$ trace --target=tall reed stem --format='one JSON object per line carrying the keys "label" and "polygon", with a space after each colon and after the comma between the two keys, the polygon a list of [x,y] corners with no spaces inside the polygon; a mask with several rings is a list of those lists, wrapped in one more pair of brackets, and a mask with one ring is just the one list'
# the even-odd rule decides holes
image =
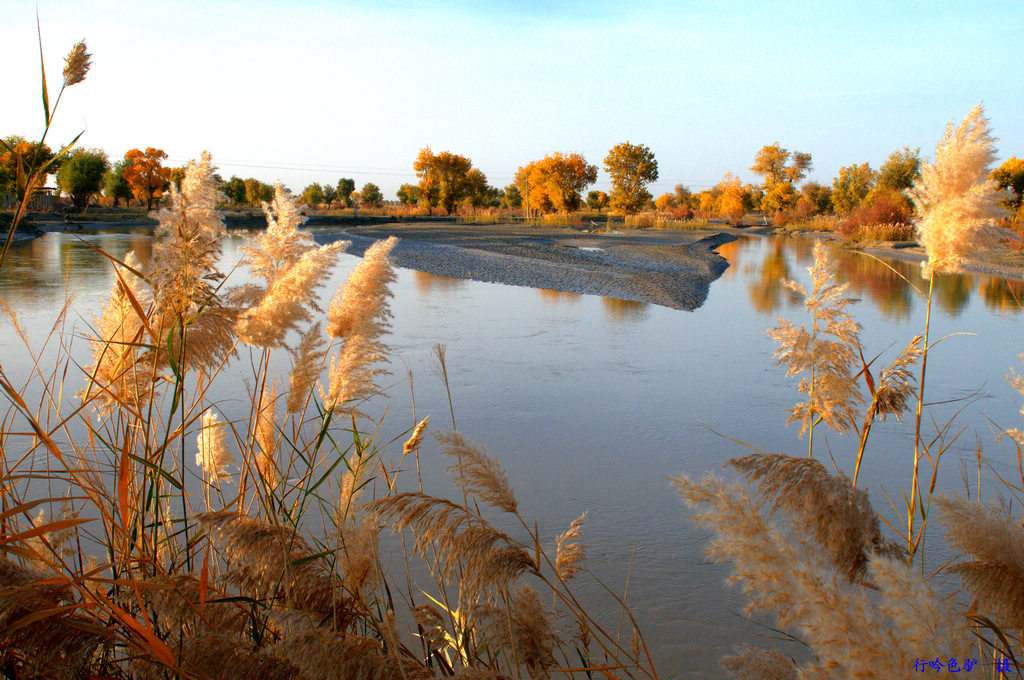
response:
{"label": "tall reed stem", "polygon": [[915,413],[915,440],[913,468],[912,487],[908,510],[907,527],[908,552],[912,561],[916,551],[916,542],[914,538],[914,526],[917,507],[919,467],[921,448],[921,422],[929,343],[930,318],[931,312],[935,274],[933,272],[929,279],[929,285],[928,298],[921,364],[921,374],[919,382],[919,393]]}

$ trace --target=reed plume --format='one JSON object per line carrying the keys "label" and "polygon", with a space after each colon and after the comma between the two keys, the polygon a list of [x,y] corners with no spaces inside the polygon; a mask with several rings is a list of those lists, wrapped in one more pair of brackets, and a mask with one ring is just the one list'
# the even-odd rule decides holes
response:
{"label": "reed plume", "polygon": [[745,646],[737,649],[735,655],[722,659],[722,665],[734,680],[797,680],[797,670],[792,661],[777,651],[760,649]]}
{"label": "reed plume", "polygon": [[859,340],[860,326],[845,309],[857,300],[843,296],[849,286],[834,284],[835,265],[825,245],[819,241],[814,246],[814,263],[810,270],[813,288],[810,293],[796,281],[786,280],[785,285],[804,297],[806,310],[812,315],[811,331],[803,327],[798,328],[780,317],[778,325],[767,334],[780,345],[775,354],[777,363],[786,366],[788,376],[807,374],[800,382],[798,391],[807,395],[807,400],[790,409],[787,422],[801,421],[801,434],[810,431],[808,454],[812,451],[813,429],[817,422],[823,422],[841,434],[846,434],[855,423],[856,409],[863,401],[851,370]]}
{"label": "reed plume", "polygon": [[922,162],[919,177],[908,194],[914,204],[918,217],[916,224],[919,240],[929,256],[922,266],[924,277],[930,279],[933,273],[957,272],[971,252],[993,242],[998,234],[994,224],[1005,212],[998,202],[1004,197],[995,180],[990,178],[992,164],[996,159],[995,139],[991,134],[988,121],[984,116],[983,106],[979,103],[956,127],[950,122],[942,139],[937,145],[934,163]]}
{"label": "reed plume", "polygon": [[347,246],[349,242],[341,241],[318,247],[314,245],[311,238],[297,229],[305,219],[301,216],[297,202],[278,184],[275,188],[274,205],[263,205],[268,225],[266,231],[255,239],[255,245],[242,248],[246,256],[243,260],[255,276],[264,280],[266,284],[248,287],[243,293],[255,302],[238,318],[237,331],[240,339],[250,345],[273,348],[282,346],[287,333],[302,323],[311,320],[313,311],[319,311],[314,292],[324,284],[339,255]]}
{"label": "reed plume", "polygon": [[289,350],[292,357],[292,368],[289,378],[289,387],[286,408],[288,413],[296,413],[302,410],[323,368],[326,351],[321,322],[316,322],[300,335],[300,341],[296,347]]}
{"label": "reed plume", "polygon": [[276,402],[276,389],[272,383],[269,387],[265,386],[257,405],[258,410],[254,427],[254,437],[258,452],[254,451],[256,468],[262,481],[268,489],[274,488],[279,480],[277,457],[278,434],[275,414]]}
{"label": "reed plume", "polygon": [[912,678],[915,672],[909,659],[930,658],[948,663],[950,658],[965,659],[972,647],[972,637],[964,618],[953,613],[948,604],[937,597],[922,576],[904,561],[873,552],[867,559],[865,580],[873,589],[849,580],[847,566],[829,567],[831,560],[819,544],[764,520],[761,504],[753,500],[739,485],[727,485],[712,477],[696,482],[681,476],[672,481],[688,504],[702,509],[694,516],[698,524],[711,525],[718,533],[707,552],[712,559],[734,565],[728,581],[739,584],[750,600],[746,611],[771,611],[782,626],[793,630],[806,642],[816,659],[797,669],[798,677]]}
{"label": "reed plume", "polygon": [[213,633],[241,635],[248,622],[248,612],[246,608],[209,583],[204,587],[196,576],[189,574],[168,575],[164,582],[140,584],[138,591],[146,605],[146,609],[158,625],[168,632],[193,637]]}
{"label": "reed plume", "polygon": [[511,594],[507,608],[483,605],[477,609],[476,618],[483,623],[482,628],[485,638],[491,642],[494,648],[507,650],[512,659],[525,666],[531,678],[545,678],[555,664],[554,651],[562,641],[551,624],[550,615],[545,608],[539,594],[527,584],[523,584]]}
{"label": "reed plume", "polygon": [[91,54],[87,52],[86,44],[84,39],[74,45],[66,57],[63,71],[64,83],[64,87],[69,87],[84,81],[88,71],[91,66]]}
{"label": "reed plume", "polygon": [[399,240],[395,236],[375,243],[366,250],[361,261],[351,273],[345,284],[335,295],[328,310],[328,334],[334,338],[347,338],[357,334],[375,340],[389,330],[391,313],[387,301],[392,295],[389,285],[396,280],[388,256]]}
{"label": "reed plume", "polygon": [[227,468],[235,460],[228,446],[224,428],[224,424],[220,423],[216,413],[211,409],[203,413],[201,430],[197,437],[196,465],[205,471],[208,480],[218,481],[231,478]]}
{"label": "reed plume", "polygon": [[[258,649],[252,642],[238,636],[214,632],[184,639],[177,651],[178,666],[190,677],[199,677],[211,680],[235,680],[241,678],[248,680],[293,680],[304,677],[297,666],[271,651]],[[133,669],[141,680],[167,680],[167,670],[161,666],[150,661],[138,660],[133,663]]]}
{"label": "reed plume", "polygon": [[745,475],[749,481],[757,483],[758,494],[768,503],[769,512],[774,513],[782,510],[790,515],[794,524],[803,530],[829,553],[832,564],[853,583],[863,578],[870,555],[876,552],[898,557],[900,548],[882,538],[879,519],[872,508],[866,492],[853,486],[844,474],[830,475],[821,463],[813,459],[759,453],[729,461],[730,465]]}
{"label": "reed plume", "polygon": [[92,360],[86,371],[88,377],[87,386],[77,395],[84,401],[91,401],[99,413],[106,413],[122,404],[138,410],[148,399],[155,376],[155,364],[158,364],[144,330],[148,321],[139,303],[146,300],[142,281],[127,269],[132,268],[138,270],[141,266],[134,253],[130,251],[125,258],[126,268],[121,268],[110,297],[96,325],[96,332],[90,340],[92,348]]}
{"label": "reed plume", "polygon": [[423,418],[414,428],[412,433],[407,441],[403,444],[403,457],[408,455],[419,449],[427,427],[429,422],[429,416]]}
{"label": "reed plume", "polygon": [[908,401],[914,394],[917,380],[910,369],[922,356],[922,335],[918,334],[911,341],[879,376],[879,383],[873,391],[871,403],[865,415],[867,421],[881,415],[883,422],[888,415],[893,415],[899,420],[908,407]]}
{"label": "reed plume", "polygon": [[77,611],[81,605],[76,602],[72,590],[62,583],[55,583],[52,575],[18,565],[6,559],[0,559],[0,669],[17,669],[17,677],[69,679],[80,677],[97,649],[111,637],[108,631]]}
{"label": "reed plume", "polygon": [[506,512],[515,514],[517,507],[517,503],[504,471],[499,465],[497,459],[489,457],[483,448],[472,443],[457,432],[435,434],[441,448],[441,454],[457,459],[455,463],[447,468],[448,472],[453,475],[455,483],[465,492],[474,494],[486,502]]}
{"label": "reed plume", "polygon": [[160,340],[173,328],[186,344],[182,347],[167,346],[165,351],[173,353],[189,365],[205,371],[215,368],[231,350],[234,340],[232,311],[222,305],[214,286],[224,277],[217,268],[225,228],[216,204],[219,195],[209,153],[204,151],[199,161],[190,161],[180,188],[172,184],[169,196],[169,205],[158,212],[158,225],[154,234],[161,239],[153,248],[153,255],[146,272],[152,286],[153,311],[151,324]]}
{"label": "reed plume", "polygon": [[361,598],[365,591],[374,587],[378,582],[378,528],[373,518],[364,516],[358,524],[351,522],[340,527],[341,551],[340,555],[346,591],[352,596]]}
{"label": "reed plume", "polygon": [[[1010,374],[1006,377],[1010,383],[1020,394],[1024,395],[1024,376],[1019,375],[1011,368]],[[1011,437],[1017,443],[1018,447],[1024,445],[1024,431],[1015,428],[1004,431],[1004,435]],[[1024,408],[1020,408],[1020,414],[1024,417]],[[1024,362],[1024,354],[1020,354],[1019,357]]]}
{"label": "reed plume", "polygon": [[344,286],[337,291],[329,307],[327,332],[330,337],[344,340],[343,350],[331,361],[328,392],[321,391],[321,396],[330,409],[340,413],[357,413],[355,403],[379,392],[374,380],[375,376],[385,370],[373,366],[384,360],[388,347],[379,339],[390,327],[391,312],[388,305],[388,298],[392,295],[389,286],[395,279],[388,255],[397,243],[395,236],[375,243],[365,252],[362,260],[351,273]]}
{"label": "reed plume", "polygon": [[463,584],[468,592],[477,593],[488,585],[510,583],[525,572],[536,573],[537,568],[531,556],[510,537],[484,521],[465,507],[447,500],[416,492],[406,492],[392,495],[369,502],[365,508],[379,516],[382,521],[389,522],[396,533],[409,528],[415,537],[414,550],[425,558],[431,545],[436,548],[436,563],[443,578],[447,578],[459,564],[463,567],[465,576]]}
{"label": "reed plume", "polygon": [[587,513],[583,513],[571,523],[569,528],[556,538],[556,556],[555,569],[558,576],[562,581],[568,580],[582,569],[582,562],[585,557],[586,547],[578,542],[582,534],[582,526]]}
{"label": "reed plume", "polygon": [[341,585],[314,554],[304,539],[293,530],[271,525],[236,513],[221,511],[199,514],[197,518],[210,534],[227,566],[225,578],[248,596],[298,610],[315,614],[318,621],[335,623],[340,626],[348,621],[351,608],[350,600],[343,596]]}
{"label": "reed plume", "polygon": [[953,565],[949,570],[959,575],[974,598],[976,609],[990,616],[1001,626],[1019,630],[1024,628],[1024,532],[1019,521],[1011,518],[1007,507],[1003,504],[987,507],[964,500],[958,496],[939,495],[935,499],[941,521],[946,528],[948,542],[973,559]]}
{"label": "reed plume", "polygon": [[293,664],[298,670],[302,677],[311,680],[426,680],[434,677],[433,671],[408,656],[399,656],[400,652],[394,649],[384,650],[378,641],[362,636],[334,633],[318,630],[311,630],[302,635],[294,636],[271,647],[267,651]]}

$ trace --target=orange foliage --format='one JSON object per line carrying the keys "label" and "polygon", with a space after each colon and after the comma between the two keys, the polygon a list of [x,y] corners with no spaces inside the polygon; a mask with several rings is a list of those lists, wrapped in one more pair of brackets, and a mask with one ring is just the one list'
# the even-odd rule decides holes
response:
{"label": "orange foliage", "polygon": [[172,169],[161,166],[161,161],[167,159],[167,154],[161,150],[150,147],[143,152],[138,149],[132,149],[125,154],[125,168],[123,176],[137,200],[147,200],[147,209],[151,209],[153,200],[161,197],[169,185]]}
{"label": "orange foliage", "polygon": [[566,154],[556,152],[544,158],[519,168],[516,174],[515,183],[523,195],[529,197],[529,207],[546,213],[555,212],[570,212],[578,210],[582,204],[581,191],[587,186],[595,182],[597,177],[597,167],[588,164],[580,153]]}

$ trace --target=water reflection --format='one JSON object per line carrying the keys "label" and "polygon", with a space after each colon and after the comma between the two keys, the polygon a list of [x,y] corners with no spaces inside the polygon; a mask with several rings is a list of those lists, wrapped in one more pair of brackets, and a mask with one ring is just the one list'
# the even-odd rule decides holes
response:
{"label": "water reflection", "polygon": [[[812,260],[813,241],[809,239],[742,237],[736,241],[721,245],[717,251],[731,263],[722,279],[738,276],[744,277],[751,306],[759,313],[767,314],[800,304],[800,297],[784,286],[785,279],[804,279]],[[928,283],[921,275],[920,265],[912,262],[894,261],[884,262],[866,254],[846,251],[837,247],[833,251],[837,264],[837,280],[849,285],[851,295],[873,303],[885,318],[895,321],[909,319],[919,291],[927,291]],[[989,308],[1004,312],[1020,312],[1019,301],[1024,300],[1024,282],[1008,281],[994,277],[965,273],[937,275],[934,282],[934,300],[936,305],[951,317],[958,317],[969,305],[976,289]]]}
{"label": "water reflection", "polygon": [[979,285],[979,290],[987,308],[1003,313],[1012,312],[1019,313],[1022,309],[1022,301],[1024,301],[1024,282],[1018,281],[1011,281],[990,277],[984,277]]}
{"label": "water reflection", "polygon": [[750,263],[744,267],[744,274],[749,277],[748,294],[752,307],[758,312],[764,314],[773,312],[780,308],[784,301],[791,306],[799,303],[800,297],[796,292],[784,285],[785,280],[792,278],[789,264],[785,255],[784,241],[774,238],[760,264]]}
{"label": "water reflection", "polygon": [[122,260],[129,251],[134,250],[141,261],[147,261],[152,255],[152,238],[149,234],[117,232],[92,234],[78,238],[62,234],[50,233],[26,243],[13,246],[0,271],[0,294],[10,303],[17,301],[31,302],[33,307],[49,301],[63,300],[69,288],[82,290],[106,289],[113,277],[112,260],[96,249]]}
{"label": "water reflection", "polygon": [[601,297],[602,303],[608,319],[614,321],[635,322],[643,320],[646,316],[649,307],[649,303],[606,297]]}
{"label": "water reflection", "polygon": [[540,295],[542,300],[547,303],[555,305],[563,303],[572,304],[577,304],[582,300],[582,294],[561,291],[550,289],[536,289]]}
{"label": "water reflection", "polygon": [[429,295],[435,292],[449,291],[461,288],[467,284],[466,280],[447,276],[418,271],[413,271],[414,282],[418,292],[424,295]]}

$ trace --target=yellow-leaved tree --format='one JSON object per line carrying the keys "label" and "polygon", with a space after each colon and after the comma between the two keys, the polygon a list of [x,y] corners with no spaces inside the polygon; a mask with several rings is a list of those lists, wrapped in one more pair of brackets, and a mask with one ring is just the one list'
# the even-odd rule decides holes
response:
{"label": "yellow-leaved tree", "polygon": [[639,212],[651,198],[651,194],[646,191],[646,184],[658,180],[658,166],[652,151],[644,145],[635,145],[627,141],[617,145],[610,150],[604,162],[605,169],[612,178],[612,192],[610,198],[611,207],[616,212],[629,214]]}
{"label": "yellow-leaved tree", "polygon": [[557,152],[518,168],[514,182],[522,194],[529,197],[529,208],[547,213],[554,212],[571,212],[580,209],[583,203],[581,192],[589,185],[595,182],[597,177],[597,167],[587,163],[583,155],[578,153],[566,154]]}

